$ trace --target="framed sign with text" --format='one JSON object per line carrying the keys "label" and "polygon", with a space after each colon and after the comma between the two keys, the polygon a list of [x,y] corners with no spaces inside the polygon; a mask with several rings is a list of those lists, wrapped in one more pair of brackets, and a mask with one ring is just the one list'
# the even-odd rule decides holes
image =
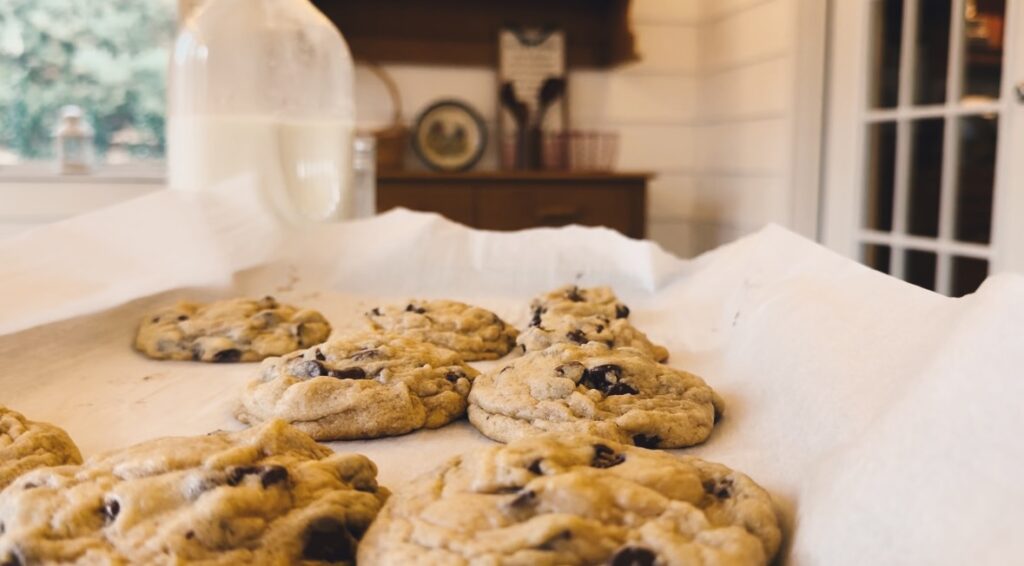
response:
{"label": "framed sign with text", "polygon": [[503,151],[503,161],[516,167],[535,168],[539,166],[540,140],[544,132],[559,132],[566,129],[568,121],[568,109],[566,93],[566,39],[564,31],[544,28],[509,28],[499,30],[499,54],[498,77],[499,99],[499,128],[503,146],[511,144],[508,151]]}

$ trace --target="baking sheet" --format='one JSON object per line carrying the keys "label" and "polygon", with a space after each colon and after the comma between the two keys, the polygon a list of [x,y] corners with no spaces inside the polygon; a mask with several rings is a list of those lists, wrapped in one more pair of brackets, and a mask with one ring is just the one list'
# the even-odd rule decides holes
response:
{"label": "baking sheet", "polygon": [[[786,526],[785,564],[1020,564],[1024,539],[1014,534],[1024,515],[1024,489],[1016,478],[1024,462],[1022,402],[1024,393],[1024,280],[1015,276],[992,277],[975,296],[950,300],[874,272],[775,226],[691,261],[677,259],[651,243],[631,240],[607,230],[574,227],[509,233],[476,232],[432,215],[399,210],[371,219],[329,226],[287,227],[258,206],[256,185],[244,179],[209,193],[194,195],[161,192],[0,243],[0,360],[0,403],[67,428],[86,456],[151,438],[242,428],[231,416],[242,385],[255,376],[257,364],[213,365],[148,360],[130,350],[135,325],[145,311],[181,297],[204,299],[265,294],[323,311],[338,331],[362,326],[361,313],[377,304],[412,296],[445,297],[475,302],[522,327],[530,296],[573,280],[582,285],[611,284],[633,310],[631,321],[671,351],[670,364],[701,374],[725,399],[728,411],[706,444],[684,451],[743,470],[773,493]],[[463,421],[441,429],[374,441],[330,443],[334,449],[362,452],[378,462],[382,482],[394,488],[451,455],[491,443]]]}

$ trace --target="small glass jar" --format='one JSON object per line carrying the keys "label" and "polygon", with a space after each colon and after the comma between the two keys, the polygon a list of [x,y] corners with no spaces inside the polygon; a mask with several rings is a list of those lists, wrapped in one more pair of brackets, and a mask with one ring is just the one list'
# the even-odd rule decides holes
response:
{"label": "small glass jar", "polygon": [[361,218],[373,216],[376,212],[376,137],[369,135],[360,135],[355,138],[353,163],[354,177],[353,187],[354,203],[354,217]]}
{"label": "small glass jar", "polygon": [[62,174],[87,174],[91,169],[93,158],[93,138],[94,132],[91,126],[85,121],[82,109],[74,104],[62,107],[59,121],[53,133],[55,144],[58,172]]}

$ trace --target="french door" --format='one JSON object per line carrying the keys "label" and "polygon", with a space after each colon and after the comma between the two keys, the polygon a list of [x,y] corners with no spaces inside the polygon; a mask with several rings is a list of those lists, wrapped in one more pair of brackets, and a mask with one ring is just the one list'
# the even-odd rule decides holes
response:
{"label": "french door", "polygon": [[989,273],[1009,270],[1024,271],[1024,87],[1024,0],[833,0],[831,5],[828,108],[826,120],[826,160],[822,235],[825,244],[884,272],[944,294],[957,296],[973,292]]}

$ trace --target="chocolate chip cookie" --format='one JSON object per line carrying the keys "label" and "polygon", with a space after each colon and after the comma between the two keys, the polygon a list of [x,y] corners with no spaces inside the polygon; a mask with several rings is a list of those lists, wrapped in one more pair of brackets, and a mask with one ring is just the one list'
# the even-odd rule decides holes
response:
{"label": "chocolate chip cookie", "polygon": [[79,451],[65,431],[51,424],[27,420],[23,415],[0,405],[0,491],[21,474],[37,468],[81,463],[82,459]]}
{"label": "chocolate chip cookie", "polygon": [[374,308],[365,314],[374,329],[387,332],[393,332],[428,342],[455,351],[467,361],[499,359],[509,353],[515,345],[515,341],[518,331],[492,312],[482,308],[450,300],[414,300],[404,304]]}
{"label": "chocolate chip cookie", "polygon": [[559,317],[563,316],[584,317],[596,315],[603,316],[610,319],[621,319],[628,318],[630,310],[627,306],[619,301],[610,287],[604,286],[589,288],[581,288],[575,285],[567,285],[534,298],[530,304],[532,316],[530,326],[544,325],[546,317]]}
{"label": "chocolate chip cookie", "polygon": [[646,565],[683,565],[762,566],[768,564],[780,547],[781,533],[770,495],[745,475],[717,463],[624,445],[592,436],[548,434],[482,450],[456,458],[395,493],[365,536],[358,550],[358,563],[382,566],[415,564]]}
{"label": "chocolate chip cookie", "polygon": [[612,349],[601,343],[589,342],[583,345],[560,343],[543,350],[532,352],[477,377],[470,392],[468,413],[471,423],[486,436],[504,443],[541,432],[585,433],[649,448],[677,448],[701,443],[707,439],[725,406],[716,393],[698,376],[660,364],[640,351],[630,348]]}
{"label": "chocolate chip cookie", "polygon": [[284,419],[319,440],[370,438],[403,434],[421,428],[438,428],[464,415],[471,382],[479,373],[463,362],[455,352],[415,339],[395,334],[362,333],[338,338],[313,348],[264,361],[261,378],[247,385],[242,395],[242,404],[236,414],[240,421],[251,424],[273,418]]}
{"label": "chocolate chip cookie", "polygon": [[0,564],[86,563],[93,564],[353,564],[358,541],[378,513],[389,492],[376,484],[376,466],[363,455],[337,454],[279,420],[244,432],[217,432],[206,436],[159,439],[90,459],[86,464],[36,470],[22,476],[0,494]]}
{"label": "chocolate chip cookie", "polygon": [[663,347],[652,343],[645,334],[637,329],[626,319],[611,319],[602,315],[594,315],[582,317],[548,315],[543,320],[521,332],[517,338],[517,345],[525,352],[542,350],[556,343],[573,343],[581,345],[591,342],[600,342],[612,348],[631,347],[648,355],[657,361],[664,362],[668,357],[668,351]]}
{"label": "chocolate chip cookie", "polygon": [[319,312],[280,303],[270,296],[259,299],[238,298],[205,304],[186,302],[162,309],[144,318],[139,328],[134,344],[136,349],[152,359],[191,360],[207,362],[254,362],[273,356],[278,356],[323,342],[330,334],[331,326]]}

